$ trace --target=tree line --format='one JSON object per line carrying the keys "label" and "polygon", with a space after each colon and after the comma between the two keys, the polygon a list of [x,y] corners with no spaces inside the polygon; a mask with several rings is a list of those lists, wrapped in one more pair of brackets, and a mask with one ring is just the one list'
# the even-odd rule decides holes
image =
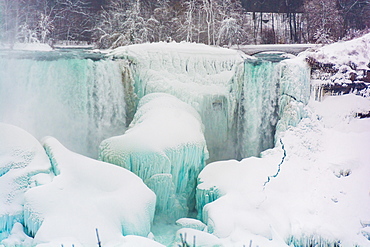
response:
{"label": "tree line", "polygon": [[[51,44],[63,40],[69,40],[93,42],[100,48],[112,48],[125,45],[149,42],[168,41],[183,41],[203,43],[211,45],[226,46],[239,44],[280,43],[327,43],[336,41],[346,36],[354,36],[370,28],[370,0],[303,0],[303,6],[299,6],[299,11],[286,0],[288,13],[282,13],[278,11],[270,13],[256,12],[247,12],[245,6],[248,0],[159,0],[155,1],[145,0],[106,0],[104,5],[97,9],[89,0],[0,0],[0,38],[3,43],[11,44],[16,42],[33,43],[38,42]],[[273,6],[269,6],[268,12],[273,10]]]}

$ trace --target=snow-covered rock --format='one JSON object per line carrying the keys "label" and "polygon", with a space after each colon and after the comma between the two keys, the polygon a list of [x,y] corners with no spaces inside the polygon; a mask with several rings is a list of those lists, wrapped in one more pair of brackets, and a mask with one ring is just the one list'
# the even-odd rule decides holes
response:
{"label": "snow-covered rock", "polygon": [[311,57],[317,60],[322,63],[330,64],[334,64],[339,66],[344,65],[355,65],[357,69],[369,69],[368,65],[370,61],[370,52],[369,54],[370,46],[370,33],[361,37],[348,41],[342,41],[327,45],[317,49],[313,49],[302,53],[301,56]]}
{"label": "snow-covered rock", "polygon": [[145,96],[141,100],[134,118],[125,134],[104,140],[101,144],[99,158],[104,161],[124,167],[138,175],[157,194],[157,211],[165,214],[176,219],[187,215],[189,209],[193,209],[195,203],[194,192],[197,176],[205,165],[205,160],[209,157],[203,133],[203,126],[199,114],[189,105],[168,94],[154,93]]}
{"label": "snow-covered rock", "polygon": [[51,166],[48,157],[40,143],[31,135],[25,131],[17,127],[8,124],[0,123],[0,241],[8,236],[16,222],[23,222],[23,215],[24,193],[31,188],[51,180]]}
{"label": "snow-covered rock", "polygon": [[114,165],[94,160],[72,152],[63,147],[55,138],[48,137],[44,139],[44,147],[50,159],[55,176],[52,182],[31,189],[25,194],[24,215],[24,223],[29,235],[34,237],[35,243],[49,243],[56,246],[69,243],[84,246],[92,246],[97,243],[96,230],[97,228],[103,247],[107,242],[118,240],[124,235],[136,235],[145,236],[149,234],[154,215],[155,205],[155,195],[150,189],[146,187],[142,180],[130,171]]}

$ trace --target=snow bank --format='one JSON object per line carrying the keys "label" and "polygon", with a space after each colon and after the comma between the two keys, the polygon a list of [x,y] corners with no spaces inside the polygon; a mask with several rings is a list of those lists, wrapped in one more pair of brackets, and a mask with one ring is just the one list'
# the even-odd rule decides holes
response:
{"label": "snow bank", "polygon": [[328,97],[322,102],[310,102],[306,110],[310,117],[305,118],[295,127],[291,127],[280,136],[282,142],[274,149],[265,151],[262,158],[250,158],[240,161],[226,161],[209,164],[199,175],[199,184],[197,188],[197,204],[200,210],[203,206],[202,218],[207,225],[208,232],[220,237],[226,246],[247,246],[252,239],[253,246],[292,246],[334,245],[340,242],[340,246],[370,246],[368,224],[370,217],[369,177],[370,171],[368,152],[370,145],[370,119],[360,119],[355,117],[356,113],[370,111],[370,99],[354,95]]}
{"label": "snow bank", "polygon": [[0,210],[0,241],[8,236],[16,222],[23,222],[23,215],[24,193],[31,188],[51,179],[50,175],[51,171],[49,160],[44,150],[40,144],[35,138],[25,131],[15,126],[0,123]]}
{"label": "snow bank", "polygon": [[51,46],[47,44],[43,43],[15,43],[12,48],[14,50],[18,50],[35,51],[51,51],[53,50]]}
{"label": "snow bank", "polygon": [[301,56],[306,58],[313,68],[312,78],[316,80],[313,86],[315,97],[319,100],[325,95],[336,95],[350,92],[354,92],[360,95],[369,96],[370,92],[368,83],[370,82],[370,33],[358,38],[348,41],[339,42],[325,46],[315,50],[309,50],[301,54]]}
{"label": "snow bank", "polygon": [[203,133],[203,126],[198,113],[191,106],[170,95],[158,93],[145,96],[141,100],[133,121],[124,135],[110,138],[101,143],[99,159],[124,167],[132,171],[144,180],[144,182],[157,194],[157,210],[175,218],[186,216],[188,211],[188,207],[193,208],[195,203],[193,193],[195,188],[197,176],[205,164],[208,154]]}
{"label": "snow bank", "polygon": [[84,246],[92,246],[97,244],[96,233],[97,228],[103,246],[110,241],[117,241],[124,235],[134,235],[147,236],[150,232],[151,224],[154,216],[155,202],[155,194],[145,186],[141,179],[129,171],[116,166],[82,156],[68,150],[64,147],[54,138],[49,137],[44,140],[44,146],[49,156],[54,171],[56,175],[52,182],[32,189],[25,194],[24,215],[24,223],[29,235],[33,236],[36,243],[48,243],[47,246],[58,246],[69,243]]}
{"label": "snow bank", "polygon": [[318,49],[310,50],[301,54],[308,57],[312,57],[323,63],[327,63],[339,65],[349,65],[353,64],[356,65],[357,69],[369,69],[368,65],[370,61],[370,52],[369,54],[370,46],[370,33],[359,38],[348,41],[337,42],[329,45],[324,46]]}
{"label": "snow bank", "polygon": [[235,124],[235,110],[237,106],[238,89],[243,79],[243,65],[245,55],[240,52],[233,50],[192,43],[152,43],[120,47],[110,53],[111,57],[125,59],[129,61],[126,74],[131,81],[125,82],[126,88],[130,87],[134,95],[139,99],[148,94],[158,92],[171,94],[195,108],[199,113],[205,126],[205,135],[211,158],[215,160],[234,157],[233,144],[234,135],[230,131]]}

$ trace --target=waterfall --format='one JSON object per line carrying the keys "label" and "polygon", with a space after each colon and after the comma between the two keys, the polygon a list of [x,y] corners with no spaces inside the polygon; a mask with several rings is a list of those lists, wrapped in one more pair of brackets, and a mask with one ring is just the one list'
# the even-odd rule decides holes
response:
{"label": "waterfall", "polygon": [[274,146],[274,141],[275,129],[278,118],[277,114],[278,100],[279,76],[277,68],[278,64],[270,61],[256,60],[246,60],[244,66],[244,76],[238,110],[238,120],[239,122],[237,132],[237,159],[253,156],[258,156],[262,150],[263,151]]}
{"label": "waterfall", "polygon": [[18,126],[28,131],[38,139],[48,136],[53,136],[62,142],[65,146],[74,151],[92,157],[97,157],[98,144],[105,138],[125,132],[125,109],[124,92],[122,84],[122,74],[118,63],[111,60],[97,58],[96,55],[88,57],[77,57],[70,53],[54,51],[50,52],[32,52],[9,51],[0,53],[0,121]]}

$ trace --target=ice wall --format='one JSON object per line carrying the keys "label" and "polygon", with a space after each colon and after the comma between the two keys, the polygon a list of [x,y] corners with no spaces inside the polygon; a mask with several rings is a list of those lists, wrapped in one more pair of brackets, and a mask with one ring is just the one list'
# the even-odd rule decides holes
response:
{"label": "ice wall", "polygon": [[300,122],[303,117],[308,116],[304,108],[308,103],[310,98],[311,93],[310,68],[304,60],[304,57],[297,57],[297,58],[285,60],[279,63],[278,70],[279,68],[279,107],[278,114],[279,120],[276,129],[276,134],[275,138],[279,140],[279,133],[285,131],[290,126],[296,126]]}
{"label": "ice wall", "polygon": [[16,125],[26,130],[38,139],[48,135],[56,137],[71,149],[79,153],[93,157],[97,157],[97,148],[101,140],[110,136],[123,133],[125,126],[125,105],[121,71],[119,63],[109,60],[105,60],[99,55],[89,54],[83,57],[78,56],[71,52],[61,52],[55,51],[49,52],[1,51],[0,58],[0,121]]}
{"label": "ice wall", "polygon": [[125,134],[104,140],[101,144],[99,158],[104,161],[121,166],[130,170],[139,176],[157,194],[157,212],[172,219],[176,219],[187,216],[189,210],[193,210],[195,206],[195,189],[197,176],[205,165],[205,161],[208,157],[208,153],[205,140],[200,116],[192,107],[171,95],[159,93],[145,95],[141,100],[134,118]]}
{"label": "ice wall", "polygon": [[50,181],[52,172],[48,157],[41,145],[35,138],[25,131],[15,126],[0,123],[0,242],[9,235],[13,227],[16,222],[23,223],[23,215],[24,193],[31,188],[41,184],[46,181]]}

